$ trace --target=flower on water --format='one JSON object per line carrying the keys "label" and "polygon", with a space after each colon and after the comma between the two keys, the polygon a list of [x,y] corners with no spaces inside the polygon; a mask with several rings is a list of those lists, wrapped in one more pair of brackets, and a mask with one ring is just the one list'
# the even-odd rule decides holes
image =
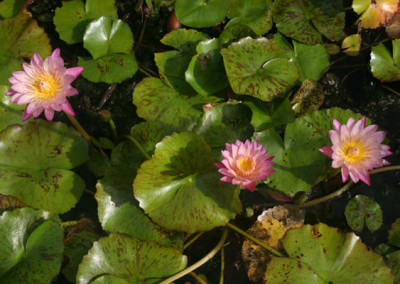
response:
{"label": "flower on water", "polygon": [[64,61],[60,55],[60,49],[56,48],[52,54],[43,61],[39,54],[35,52],[31,60],[30,66],[24,62],[22,66],[24,71],[13,72],[13,77],[9,78],[9,82],[12,84],[11,89],[4,95],[11,96],[10,101],[19,105],[27,104],[22,117],[23,121],[31,117],[38,117],[44,111],[47,120],[52,120],[54,115],[54,111],[63,111],[71,115],[75,115],[73,110],[66,97],[77,95],[78,91],[70,85],[83,70],[83,67],[64,68]]}
{"label": "flower on water", "polygon": [[335,119],[333,120],[334,130],[328,131],[333,145],[321,148],[320,151],[329,157],[333,159],[332,164],[332,168],[341,168],[342,181],[346,182],[349,176],[356,184],[360,179],[368,185],[370,185],[370,179],[368,171],[377,168],[391,164],[383,158],[392,154],[389,150],[389,146],[381,144],[384,139],[386,133],[382,131],[375,132],[379,126],[375,125],[366,126],[366,118],[364,117],[357,122],[351,117],[347,123],[342,125]]}
{"label": "flower on water", "polygon": [[214,164],[219,168],[219,172],[226,175],[219,180],[226,182],[230,182],[236,185],[240,184],[251,191],[254,191],[257,181],[264,179],[276,170],[269,169],[273,164],[272,159],[275,157],[267,157],[268,151],[264,149],[264,145],[259,145],[257,141],[251,143],[249,139],[244,143],[238,140],[237,140],[235,144],[226,144],[226,150],[221,151],[225,159],[220,163]]}

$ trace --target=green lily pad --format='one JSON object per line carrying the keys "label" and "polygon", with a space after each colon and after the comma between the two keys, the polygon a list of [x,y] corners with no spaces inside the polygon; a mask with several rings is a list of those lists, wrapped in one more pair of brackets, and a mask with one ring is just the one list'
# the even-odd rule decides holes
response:
{"label": "green lily pad", "polygon": [[348,36],[342,41],[342,48],[344,53],[350,56],[357,56],[359,53],[361,45],[361,41],[362,41],[361,35],[357,34],[353,34]]}
{"label": "green lily pad", "polygon": [[397,218],[393,224],[392,223],[391,228],[389,231],[388,242],[391,246],[392,245],[396,246],[400,248],[400,218]]}
{"label": "green lily pad", "polygon": [[180,131],[193,128],[203,113],[193,107],[188,100],[187,100],[177,92],[164,84],[160,79],[154,78],[144,78],[135,88],[133,94],[133,102],[137,109],[137,115],[148,121],[160,121],[176,131]]}
{"label": "green lily pad", "polygon": [[297,67],[288,56],[291,52],[278,46],[277,42],[265,38],[253,39],[248,37],[221,50],[228,78],[233,91],[238,94],[250,95],[258,98],[264,101],[270,101],[284,93],[295,85],[299,77],[299,71]]}
{"label": "green lily pad", "polygon": [[[181,251],[173,248],[162,246],[155,242],[151,241],[140,241],[130,237],[118,233],[113,233],[95,243],[83,260],[79,267],[77,278],[77,282],[82,284],[93,283],[159,283],[161,279],[174,274],[185,268],[187,261],[187,257],[182,255]],[[98,276],[107,278],[93,282]]]}
{"label": "green lily pad", "polygon": [[63,232],[55,216],[51,215],[47,212],[30,208],[22,208],[4,212],[0,217],[0,258],[0,278],[2,283],[50,283],[59,272],[63,258],[62,255],[64,247],[63,242]]}
{"label": "green lily pad", "polygon": [[332,41],[340,41],[344,35],[345,15],[344,11],[333,16],[324,13],[315,5],[310,1],[300,0],[278,0],[273,2],[273,11],[274,21],[279,32],[300,42],[308,44],[315,44],[322,43],[322,36],[324,36]]}
{"label": "green lily pad", "polygon": [[229,85],[225,72],[222,57],[220,53],[221,43],[219,39],[215,38],[210,40],[200,42],[196,47],[197,55],[193,56],[185,73],[185,79],[193,88],[198,94],[204,95],[213,94],[225,88]]}
{"label": "green lily pad", "polygon": [[395,278],[395,283],[399,283],[400,279],[400,250],[389,254],[385,257],[387,257],[387,264],[389,268],[390,268],[392,273]]}
{"label": "green lily pad", "polygon": [[8,84],[8,78],[11,77],[11,73],[22,69],[22,63],[24,58],[30,58],[36,52],[40,54],[44,58],[50,55],[51,51],[50,41],[47,35],[42,28],[39,27],[37,23],[28,12],[22,12],[15,17],[1,21],[0,22],[0,40],[1,44],[0,53],[0,84]]}
{"label": "green lily pad", "polygon": [[70,44],[82,42],[86,28],[90,21],[99,17],[108,16],[114,19],[118,19],[117,11],[114,0],[87,0],[86,4],[81,0],[62,1],[62,7],[56,8],[53,20],[56,27],[56,30],[59,34],[61,39]]}
{"label": "green lily pad", "polygon": [[22,119],[23,110],[26,106],[24,105],[19,105],[10,102],[10,96],[5,96],[4,94],[7,90],[8,92],[9,87],[5,85],[0,85],[0,132],[9,126],[13,124],[23,124],[27,122],[23,122]]}
{"label": "green lily pad", "polygon": [[269,102],[264,102],[260,100],[255,98],[250,97],[242,102],[251,108],[253,114],[251,119],[251,123],[256,131],[260,132],[261,131],[278,126],[291,122],[295,119],[294,113],[292,109],[291,105],[287,97],[274,99],[273,101]]}
{"label": "green lily pad", "polygon": [[274,164],[271,168],[276,170],[273,174],[269,176],[266,182],[269,187],[282,191],[286,194],[293,196],[298,192],[309,192],[313,186],[330,174],[333,170],[331,166],[331,159],[320,153],[319,149],[331,143],[328,132],[333,128],[332,122],[334,117],[344,124],[351,116],[356,120],[362,117],[360,114],[356,114],[348,110],[344,110],[339,108],[332,108],[332,109],[316,111],[308,115],[297,118],[294,122],[287,124],[283,141],[280,136],[273,128],[262,132],[256,133],[255,138],[260,143],[264,144],[270,156],[274,156]]}
{"label": "green lily pad", "polygon": [[225,224],[241,210],[241,203],[239,199],[240,188],[229,183],[219,181],[220,175],[214,165],[214,156],[210,148],[205,142],[202,136],[187,132],[173,134],[163,139],[157,146],[153,157],[142,164],[134,181],[134,195],[146,213],[159,225],[169,230],[174,230],[192,233],[199,231],[206,231]]}
{"label": "green lily pad", "polygon": [[231,0],[231,7],[228,14],[228,18],[232,19],[228,23],[224,28],[225,29],[232,25],[243,25],[249,28],[258,36],[265,34],[272,28],[272,0]]}
{"label": "green lily pad", "polygon": [[84,181],[75,173],[69,170],[83,163],[88,159],[88,148],[87,143],[78,132],[62,123],[49,122],[38,119],[23,125],[13,125],[4,130],[0,134],[0,178],[3,184],[0,188],[0,193],[14,196],[30,206],[57,213],[64,213],[71,209],[78,201],[85,186]]}
{"label": "green lily pad", "polygon": [[183,24],[190,27],[202,28],[206,27],[210,27],[218,23],[224,19],[227,14],[230,7],[230,0],[176,0],[175,7],[175,12],[178,20]]}
{"label": "green lily pad", "polygon": [[335,228],[320,223],[315,225],[305,225],[296,229],[289,230],[281,242],[288,256],[289,257],[275,257],[268,263],[265,278],[267,283],[367,283],[372,283],[392,284],[394,280],[390,270],[386,265],[381,256],[375,253],[363,243],[357,236],[352,233],[344,233]]}
{"label": "green lily pad", "polygon": [[173,233],[169,231],[165,231],[156,224],[152,222],[139,206],[138,201],[133,197],[132,190],[132,185],[136,172],[132,168],[121,166],[117,166],[109,169],[103,179],[99,180],[96,186],[97,190],[95,197],[98,203],[98,216],[104,230],[110,232],[118,232],[130,235],[141,240],[152,240],[156,241],[162,245],[174,247],[178,249],[183,249],[183,235],[178,233]]}
{"label": "green lily pad", "polygon": [[205,113],[199,123],[194,129],[196,133],[203,136],[206,142],[210,145],[214,152],[219,157],[221,154],[221,150],[226,148],[226,143],[235,143],[237,139],[244,142],[246,139],[250,139],[253,134],[254,129],[250,123],[252,114],[250,108],[244,104],[236,103],[224,103],[213,107],[206,112]]}
{"label": "green lily pad", "polygon": [[71,224],[67,224],[63,223],[63,227],[66,235],[64,242],[65,247],[64,252],[64,257],[65,259],[63,267],[62,272],[66,279],[74,283],[76,280],[76,276],[78,269],[78,267],[82,260],[83,256],[87,254],[89,250],[92,246],[94,241],[96,241],[99,237],[95,230],[95,226],[92,220],[86,218],[82,218],[79,222],[74,222]]}
{"label": "green lily pad", "polygon": [[366,29],[373,29],[390,24],[393,18],[397,14],[399,7],[399,2],[396,0],[378,0],[374,1],[366,0],[353,0],[352,7],[354,11],[358,14],[362,14],[358,21],[361,21],[361,26]]}
{"label": "green lily pad", "polygon": [[110,17],[103,16],[89,23],[84,34],[83,43],[84,47],[90,52],[94,59],[97,59],[104,56],[117,53],[130,54],[134,43],[133,34],[128,24],[125,23],[121,20],[114,20]]}
{"label": "green lily pad", "polygon": [[135,168],[139,168],[141,164],[145,159],[145,157],[140,151],[137,147],[132,141],[127,140],[121,142],[112,150],[111,157],[111,164],[115,166],[116,166],[120,165],[125,167],[129,167],[133,169]]}
{"label": "green lily pad", "polygon": [[16,16],[21,10],[26,3],[26,1],[24,0],[5,0],[0,3],[0,16],[4,18],[10,18]]}
{"label": "green lily pad", "polygon": [[297,116],[300,116],[311,113],[319,109],[322,104],[324,100],[324,92],[322,86],[316,81],[309,79],[303,81],[301,86],[298,90],[293,97],[291,102],[293,110]]}
{"label": "green lily pad", "polygon": [[346,204],[345,214],[348,225],[354,230],[361,233],[364,227],[364,222],[367,227],[372,233],[378,230],[382,225],[383,220],[382,217],[382,211],[380,205],[375,201],[368,197],[364,195],[357,195],[349,201],[347,205]]}
{"label": "green lily pad", "polygon": [[196,54],[196,47],[199,42],[207,40],[209,38],[202,33],[195,30],[178,29],[167,34],[160,40],[164,44],[175,48],[178,50],[167,51],[154,54],[154,59],[160,74],[166,83],[172,88],[183,94],[192,94],[196,93],[189,83],[186,82],[185,73],[193,56]]}
{"label": "green lily pad", "polygon": [[393,52],[393,56],[389,51],[382,43],[378,45],[371,48],[371,58],[370,62],[371,66],[371,71],[374,77],[378,79],[383,82],[389,82],[396,81],[400,80],[400,39],[392,40]]}
{"label": "green lily pad", "polygon": [[300,70],[300,81],[302,82],[307,79],[318,81],[322,76],[324,72],[329,66],[329,56],[327,51],[325,47],[321,44],[311,45],[302,44],[295,41],[293,43],[295,54],[294,60],[298,66]]}
{"label": "green lily pad", "polygon": [[138,64],[134,53],[129,54],[115,54],[107,55],[97,59],[89,58],[83,58],[79,57],[78,64],[79,66],[83,66],[85,68],[82,74],[87,80],[94,82],[103,82],[111,84],[120,82],[134,75],[138,69]]}

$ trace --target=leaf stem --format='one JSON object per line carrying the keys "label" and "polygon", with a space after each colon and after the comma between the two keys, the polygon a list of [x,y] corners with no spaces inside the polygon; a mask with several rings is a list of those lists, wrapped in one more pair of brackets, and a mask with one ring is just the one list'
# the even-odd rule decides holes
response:
{"label": "leaf stem", "polygon": [[225,227],[220,239],[217,245],[208,254],[198,261],[197,262],[178,273],[172,276],[161,282],[159,283],[161,284],[165,284],[170,283],[182,277],[198,268],[211,259],[222,247],[227,237],[228,233],[228,229]]}
{"label": "leaf stem", "polygon": [[200,276],[193,272],[188,273],[194,278],[197,279],[195,280],[201,284],[207,284],[207,282],[203,280]]}
{"label": "leaf stem", "polygon": [[285,256],[283,254],[269,246],[264,243],[253,236],[244,231],[232,224],[228,222],[226,225],[228,227],[232,229],[245,237],[250,240],[267,250],[277,256],[281,257]]}
{"label": "leaf stem", "polygon": [[380,86],[385,89],[391,92],[392,92],[397,95],[400,96],[400,93],[393,89],[389,87],[382,84]]}
{"label": "leaf stem", "polygon": [[[353,184],[352,180],[351,180],[341,188],[338,190],[332,193],[322,197],[298,205],[299,208],[304,208],[316,205],[317,204],[324,202],[335,197],[339,196],[349,189],[352,184]],[[387,171],[394,170],[400,170],[400,166],[398,165],[396,166],[389,166],[372,170],[368,173],[370,174],[374,174]]]}
{"label": "leaf stem", "polygon": [[221,266],[220,279],[219,283],[222,284],[224,283],[224,272],[225,262],[225,258],[224,247],[222,247],[221,250]]}
{"label": "leaf stem", "polygon": [[184,248],[184,250],[197,240],[204,232],[200,232],[196,235],[185,244],[183,248]]}
{"label": "leaf stem", "polygon": [[140,144],[134,137],[130,135],[126,135],[127,138],[132,141],[139,150],[144,156],[145,158],[149,160],[150,158],[151,160],[151,158],[143,148]]}
{"label": "leaf stem", "polygon": [[75,117],[68,114],[66,114],[71,123],[73,124],[75,128],[79,131],[82,136],[88,143],[92,143],[92,139],[90,135],[88,134]]}
{"label": "leaf stem", "polygon": [[116,144],[118,140],[118,138],[116,126],[112,118],[110,118],[108,122],[112,131],[113,135],[113,139]]}

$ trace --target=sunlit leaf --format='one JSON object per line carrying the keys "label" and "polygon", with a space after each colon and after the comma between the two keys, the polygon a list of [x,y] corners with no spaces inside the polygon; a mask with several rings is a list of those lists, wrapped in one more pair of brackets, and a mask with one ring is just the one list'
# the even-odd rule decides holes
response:
{"label": "sunlit leaf", "polygon": [[297,116],[300,116],[311,113],[319,109],[322,104],[324,100],[324,94],[322,86],[317,82],[313,80],[306,79],[302,84],[293,97],[291,102],[293,110]]}
{"label": "sunlit leaf", "polygon": [[79,133],[62,123],[49,122],[38,119],[23,125],[12,125],[0,133],[0,178],[2,182],[0,193],[14,196],[30,206],[57,213],[63,213],[72,208],[78,201],[85,186],[84,181],[75,173],[69,170],[83,163],[88,159],[88,147],[86,142]]}
{"label": "sunlit leaf", "polygon": [[89,58],[83,58],[79,57],[78,64],[79,66],[83,66],[85,68],[82,74],[85,78],[93,82],[105,82],[111,84],[120,82],[134,75],[138,69],[138,64],[134,53],[129,54],[113,54],[104,56],[97,59]]}
{"label": "sunlit leaf", "polygon": [[354,11],[359,14],[363,13],[360,18],[361,23],[363,28],[370,29],[374,29],[380,27],[380,26],[389,24],[394,16],[397,14],[399,7],[399,2],[396,0],[377,0],[373,1],[367,0],[353,0],[352,7]]}
{"label": "sunlit leaf", "polygon": [[21,10],[26,3],[26,1],[24,0],[5,0],[1,2],[0,3],[0,16],[4,18],[10,18],[16,16]]}
{"label": "sunlit leaf", "polygon": [[34,20],[29,12],[22,12],[15,17],[1,21],[0,22],[0,84],[8,84],[8,78],[11,77],[11,73],[22,69],[22,65],[23,59],[32,57],[35,51],[38,53],[44,58],[50,55],[51,51],[50,41],[47,35],[42,28],[38,26],[36,20]]}
{"label": "sunlit leaf", "polygon": [[400,80],[400,39],[392,41],[393,50],[393,54],[391,54],[384,44],[380,44],[371,48],[371,58],[370,62],[371,66],[371,71],[374,77],[378,78],[381,82],[389,82],[396,81]]}
{"label": "sunlit leaf", "polygon": [[[181,251],[173,248],[162,246],[153,241],[140,241],[122,234],[114,233],[95,242],[93,246],[80,264],[77,276],[77,283],[85,284],[90,283],[159,283],[161,279],[176,273],[185,268],[187,261],[187,257],[182,255]],[[98,280],[92,282],[94,279],[103,277],[107,278]]]}
{"label": "sunlit leaf", "polygon": [[138,116],[150,121],[161,121],[169,127],[179,131],[180,130],[191,129],[197,122],[201,115],[201,111],[194,108],[184,97],[174,90],[165,85],[160,79],[154,78],[145,78],[135,87],[133,95],[133,102],[136,106]]}
{"label": "sunlit leaf", "polygon": [[230,0],[176,0],[175,7],[175,12],[178,19],[181,23],[187,26],[192,27],[201,28],[213,26],[219,22],[224,19],[228,12],[230,5]]}
{"label": "sunlit leaf", "polygon": [[371,232],[377,231],[382,225],[383,220],[382,217],[382,211],[379,204],[375,201],[368,197],[364,195],[357,195],[348,202],[346,206],[345,213],[346,219],[349,226],[354,230],[361,233],[364,227],[364,223]]}
{"label": "sunlit leaf", "polygon": [[358,34],[352,34],[354,35],[350,35],[345,38],[342,43],[342,48],[344,53],[350,56],[357,56],[359,53],[361,45],[361,36]]}
{"label": "sunlit leaf", "polygon": [[279,47],[277,42],[263,38],[256,39],[246,38],[221,50],[224,60],[225,67],[230,84],[235,93],[249,95],[256,97],[264,101],[270,101],[279,96],[295,85],[299,77],[299,70],[289,57],[290,51]]}
{"label": "sunlit leaf", "polygon": [[22,208],[4,212],[0,217],[0,278],[2,283],[51,283],[52,279],[58,274],[63,259],[62,255],[64,247],[63,242],[63,232],[55,216],[51,215],[47,212],[30,208]]}
{"label": "sunlit leaf", "polygon": [[303,43],[312,44],[322,43],[322,35],[333,41],[339,41],[344,35],[343,31],[345,22],[345,13],[343,12],[333,15],[328,15],[324,13],[310,1],[302,0],[276,0],[273,4],[273,9],[274,21],[278,30],[285,35]]}
{"label": "sunlit leaf", "polygon": [[173,133],[158,143],[153,157],[142,164],[133,184],[135,197],[139,202],[144,211],[159,225],[169,230],[185,231],[191,233],[199,231],[206,231],[226,223],[241,211],[241,203],[239,199],[239,188],[229,183],[219,181],[220,175],[214,165],[214,156],[210,148],[205,142],[202,136],[189,132]]}
{"label": "sunlit leaf", "polygon": [[394,280],[390,270],[386,265],[382,258],[361,242],[359,238],[352,233],[344,233],[335,228],[320,223],[315,225],[305,225],[300,228],[290,230],[281,242],[288,256],[289,257],[274,257],[267,265],[267,269],[265,276],[267,283],[366,283],[364,284],[372,283],[392,284]]}

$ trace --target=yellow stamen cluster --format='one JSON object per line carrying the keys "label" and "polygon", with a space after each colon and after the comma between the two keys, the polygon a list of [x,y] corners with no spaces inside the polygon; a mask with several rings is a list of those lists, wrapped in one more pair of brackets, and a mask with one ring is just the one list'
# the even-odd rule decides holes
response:
{"label": "yellow stamen cluster", "polygon": [[254,159],[251,157],[247,156],[243,156],[238,159],[236,163],[238,172],[239,175],[243,177],[247,177],[251,175],[253,173],[254,169]]}

